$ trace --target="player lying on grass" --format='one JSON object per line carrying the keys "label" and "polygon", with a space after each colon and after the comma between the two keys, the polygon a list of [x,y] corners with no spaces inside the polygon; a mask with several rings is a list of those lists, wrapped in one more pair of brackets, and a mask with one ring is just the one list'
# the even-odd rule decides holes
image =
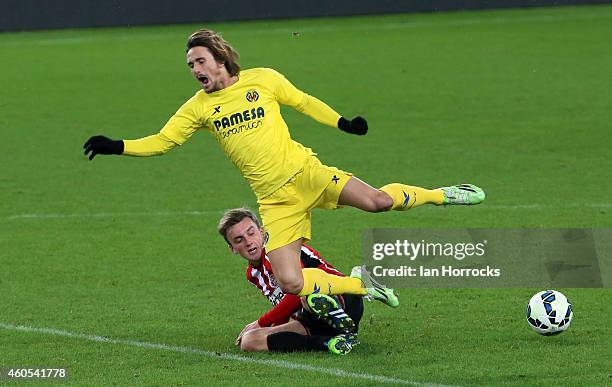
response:
{"label": "player lying on grass", "polygon": [[187,42],[187,64],[201,89],[173,115],[159,133],[136,140],[113,140],[100,135],[90,137],[83,146],[91,160],[98,154],[121,154],[131,156],[146,156],[161,155],[184,143],[197,131],[205,130],[211,133],[251,186],[257,198],[263,223],[270,236],[267,246],[268,255],[280,287],[286,293],[301,295],[312,294],[316,283],[332,294],[366,294],[359,281],[352,278],[335,276],[314,268],[301,268],[299,259],[302,244],[311,239],[311,213],[313,208],[334,209],[346,204],[369,212],[395,210],[406,210],[426,204],[443,205],[468,205],[481,203],[485,197],[483,190],[470,184],[464,184],[431,190],[406,184],[392,183],[376,189],[348,173],[333,167],[323,165],[312,150],[291,139],[288,128],[280,113],[280,105],[287,105],[323,124],[357,136],[367,134],[368,126],[365,118],[346,119],[320,100],[298,89],[279,73],[269,68],[255,68],[241,71],[238,62],[238,54],[217,32],[204,29],[192,33]]}
{"label": "player lying on grass", "polygon": [[[266,235],[254,213],[247,208],[237,208],[225,212],[218,225],[218,229],[233,253],[240,255],[248,261],[246,273],[247,280],[257,287],[272,304],[273,308],[258,319],[245,327],[237,338],[236,343],[244,351],[276,351],[327,350],[336,354],[347,354],[357,342],[358,325],[363,313],[363,303],[362,296],[346,294],[331,297],[321,292],[304,297],[284,293],[275,282],[273,270],[264,248]],[[311,247],[303,245],[301,249],[300,260],[302,267],[318,268],[332,275],[345,276],[327,262]],[[376,284],[378,289],[377,299],[395,308],[399,303],[392,290]],[[356,267],[351,274],[361,279],[362,272],[360,267]]]}

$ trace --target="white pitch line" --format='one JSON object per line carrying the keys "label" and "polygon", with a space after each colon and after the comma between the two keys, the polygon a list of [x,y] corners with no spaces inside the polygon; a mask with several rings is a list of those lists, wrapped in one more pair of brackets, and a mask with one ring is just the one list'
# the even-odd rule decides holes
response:
{"label": "white pitch line", "polygon": [[[493,17],[488,15],[477,18],[453,20],[429,20],[425,21],[413,20],[371,24],[345,25],[341,23],[330,25],[312,25],[300,26],[301,20],[295,21],[295,27],[271,27],[265,23],[249,25],[248,35],[290,34],[294,32],[307,33],[331,32],[340,30],[345,31],[363,31],[383,29],[409,29],[425,27],[456,27],[478,25],[497,25],[502,24],[538,22],[536,23],[581,20],[599,20],[612,18],[612,14],[602,13],[589,13],[577,15],[532,15],[511,17]],[[169,31],[168,33],[141,34],[127,32],[123,35],[100,35],[94,34],[90,36],[28,39],[28,35],[23,36],[27,39],[0,40],[0,46],[16,46],[36,44],[40,45],[77,44],[96,41],[127,41],[159,39],[174,39],[176,32]],[[228,33],[242,33],[240,27],[233,29],[231,25],[223,30]]]}
{"label": "white pitch line", "polygon": [[132,340],[118,339],[95,335],[80,334],[52,328],[40,328],[2,323],[0,323],[0,328],[8,330],[35,333],[47,334],[85,340],[102,343],[125,345],[148,349],[164,350],[174,352],[195,354],[217,359],[230,360],[249,363],[259,364],[267,366],[312,372],[322,374],[326,374],[346,379],[358,379],[371,381],[379,383],[385,383],[418,386],[438,386],[443,387],[444,385],[417,382],[385,376],[365,373],[361,372],[351,372],[336,368],[317,367],[311,365],[279,360],[272,360],[260,359],[228,353],[222,353],[187,347],[170,345]]}

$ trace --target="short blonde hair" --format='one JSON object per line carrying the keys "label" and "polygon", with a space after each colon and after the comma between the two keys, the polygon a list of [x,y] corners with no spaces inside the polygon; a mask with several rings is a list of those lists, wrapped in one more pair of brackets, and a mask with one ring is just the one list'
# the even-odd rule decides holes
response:
{"label": "short blonde hair", "polygon": [[218,224],[217,229],[220,235],[224,238],[227,243],[231,246],[231,244],[227,237],[227,231],[233,226],[241,222],[243,219],[248,218],[252,220],[256,225],[258,229],[261,229],[260,223],[257,217],[253,211],[245,207],[241,207],[228,210],[224,213]]}

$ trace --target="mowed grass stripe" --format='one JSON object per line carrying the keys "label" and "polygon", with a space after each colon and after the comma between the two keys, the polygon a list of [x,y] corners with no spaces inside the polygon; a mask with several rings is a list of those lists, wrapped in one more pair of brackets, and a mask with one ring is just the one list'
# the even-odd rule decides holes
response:
{"label": "mowed grass stripe", "polygon": [[[444,19],[420,20],[393,22],[382,22],[375,25],[369,23],[348,25],[341,22],[342,18],[331,19],[336,22],[323,25],[312,25],[301,27],[297,32],[294,28],[278,27],[270,27],[269,21],[254,21],[249,23],[249,35],[266,35],[284,33],[300,33],[309,32],[313,33],[343,31],[367,31],[373,28],[382,29],[403,29],[437,27],[453,27],[506,24],[511,23],[534,23],[557,22],[580,20],[599,20],[612,18],[612,13],[601,12],[595,13],[555,14],[555,9],[551,9],[550,14],[534,15],[514,15],[509,12],[506,16],[496,17],[489,17],[469,18],[457,20],[453,19]],[[16,39],[0,40],[0,46],[23,45],[22,37],[28,39],[28,43],[34,43],[44,45],[53,45],[78,44],[106,40],[121,40],[132,41],[139,38],[147,40],[168,38],[174,34],[165,33],[143,34],[133,33],[121,35],[109,34],[99,34],[79,37],[67,36],[52,38],[37,38],[30,40],[28,35],[23,35]],[[217,22],[203,23],[210,26],[221,24]]]}
{"label": "mowed grass stripe", "polygon": [[[155,217],[188,216],[221,216],[224,210],[219,209],[216,210],[156,211],[146,212],[113,212],[91,213],[41,213],[17,214],[6,216],[5,219],[10,220],[34,220],[57,219],[84,218],[100,218],[123,217]],[[558,208],[558,205],[533,203],[531,204],[505,204],[482,205],[477,208],[493,210],[513,210],[536,209],[547,209]],[[578,208],[586,208],[601,209],[612,208],[612,203],[569,203],[563,205],[563,207]]]}
{"label": "mowed grass stripe", "polygon": [[391,384],[434,387],[446,385],[417,382],[379,375],[347,371],[335,368],[318,367],[304,364],[279,360],[269,360],[259,359],[227,353],[223,353],[210,351],[194,348],[133,340],[115,339],[109,337],[76,333],[52,328],[42,328],[0,323],[0,328],[8,330],[32,333],[46,334],[91,341],[101,343],[125,345],[148,349],[162,350],[175,352],[195,354],[217,359],[229,360],[259,364],[269,366],[331,375],[340,378],[360,379],[374,382]]}

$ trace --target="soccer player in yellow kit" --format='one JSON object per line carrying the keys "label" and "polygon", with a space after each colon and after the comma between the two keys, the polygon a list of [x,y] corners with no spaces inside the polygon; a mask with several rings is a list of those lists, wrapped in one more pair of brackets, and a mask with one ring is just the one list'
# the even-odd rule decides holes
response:
{"label": "soccer player in yellow kit", "polygon": [[[288,128],[280,113],[280,104],[289,106],[325,125],[338,128],[351,134],[364,135],[368,129],[366,120],[361,117],[347,120],[323,102],[299,90],[277,71],[267,68],[255,68],[241,71],[238,62],[238,53],[216,32],[204,28],[190,35],[187,42],[187,63],[193,75],[202,88],[173,115],[159,133],[136,140],[113,140],[100,135],[91,137],[84,145],[85,153],[92,159],[98,154],[121,154],[129,156],[148,156],[161,155],[184,143],[197,131],[203,129],[211,133],[251,186],[258,200],[259,212],[270,238],[265,246],[281,290],[302,296],[321,291],[328,294],[372,294],[378,291],[371,286],[364,287],[361,278],[367,273],[353,273],[353,277],[337,277],[316,269],[301,269],[299,256],[302,243],[311,239],[311,212],[313,208],[334,209],[343,205],[348,205],[370,212],[410,209],[424,204],[479,204],[485,197],[483,190],[471,184],[464,184],[431,190],[403,184],[395,183],[376,189],[348,173],[333,167],[322,165],[312,150],[291,139]],[[397,306],[397,298],[392,294],[385,293],[391,306]]]}

